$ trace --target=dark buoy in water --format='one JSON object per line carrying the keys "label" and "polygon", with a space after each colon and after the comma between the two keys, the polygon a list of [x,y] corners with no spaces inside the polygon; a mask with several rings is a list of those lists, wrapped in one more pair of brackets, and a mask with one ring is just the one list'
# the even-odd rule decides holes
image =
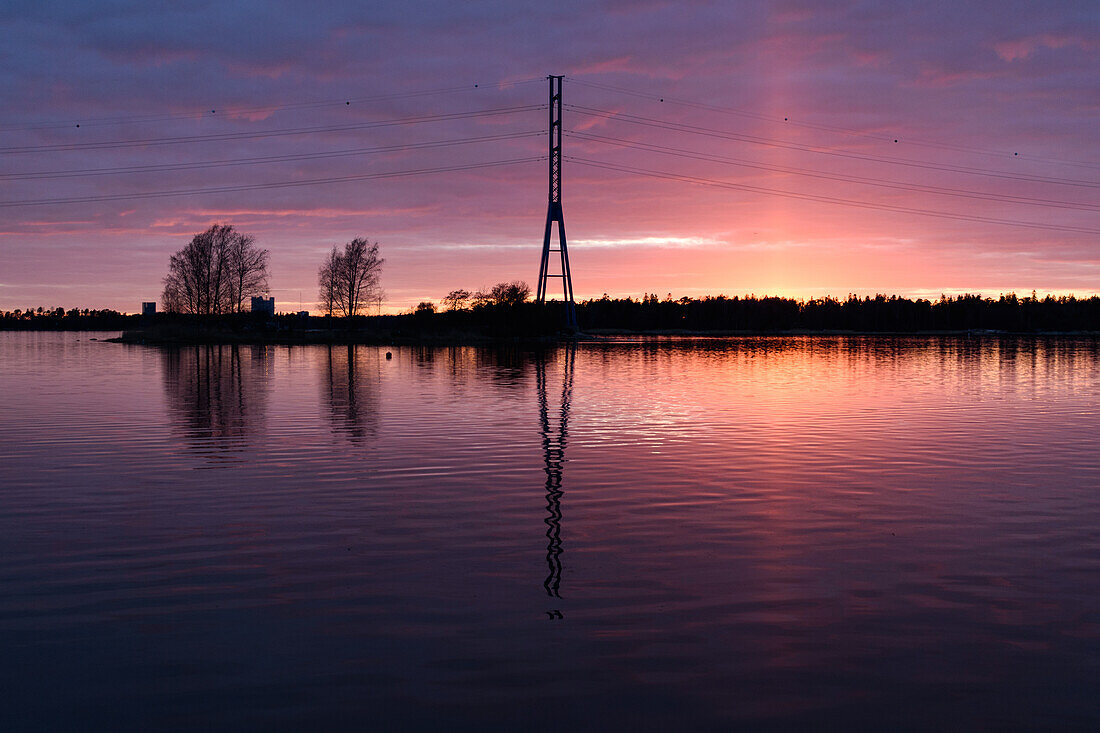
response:
{"label": "dark buoy in water", "polygon": [[392,358],[392,353],[390,352],[386,352],[386,357],[384,357],[388,360],[391,360]]}

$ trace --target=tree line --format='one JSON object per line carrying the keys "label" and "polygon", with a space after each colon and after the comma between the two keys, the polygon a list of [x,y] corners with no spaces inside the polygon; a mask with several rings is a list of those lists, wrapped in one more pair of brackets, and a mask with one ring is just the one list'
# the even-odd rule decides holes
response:
{"label": "tree line", "polygon": [[59,307],[48,308],[38,307],[0,312],[0,329],[10,330],[120,330],[131,326],[141,317],[124,314],[112,309],[65,308]]}
{"label": "tree line", "polygon": [[655,295],[647,295],[640,299],[603,297],[577,303],[578,319],[584,329],[723,331],[808,331],[837,330],[867,332],[898,332],[988,330],[1016,332],[1056,331],[1100,331],[1100,297],[1050,296],[1040,298],[1033,294],[1023,297],[1010,293],[993,298],[972,294],[953,296],[942,295],[934,300],[881,295],[860,297],[851,295],[844,299],[830,297],[804,300],[775,297],[746,297],[708,296],[700,298],[660,299]]}
{"label": "tree line", "polygon": [[[1100,297],[1078,298],[1074,296],[1019,297],[1010,293],[994,299],[977,295],[943,296],[936,300],[883,296],[799,300],[776,297],[741,297],[713,296],[673,299],[647,295],[641,299],[604,297],[579,302],[576,307],[582,330],[735,332],[818,331],[899,332],[987,330],[1018,333],[1072,331],[1100,332]],[[562,323],[554,302],[545,307],[530,301],[530,290],[520,280],[481,291],[481,298],[460,290],[447,294],[438,310],[433,302],[422,302],[410,316],[384,316],[381,321],[410,324],[414,330],[433,331],[455,330],[492,335],[539,335],[556,333]],[[27,329],[114,330],[131,326],[141,318],[109,310],[72,309],[39,307],[0,312],[0,329]]]}
{"label": "tree line", "polygon": [[[502,282],[484,290],[471,291],[463,289],[454,290],[442,299],[441,304],[444,312],[453,312],[469,310],[477,311],[492,307],[512,307],[527,301],[530,296],[530,286],[524,281],[519,280],[508,282]],[[437,310],[433,302],[425,301],[419,304],[414,311],[420,313],[433,313]]]}
{"label": "tree line", "polygon": [[[1100,331],[1100,297],[1078,298],[1074,296],[1019,297],[1011,292],[995,299],[978,295],[941,296],[934,300],[881,295],[840,299],[829,297],[805,300],[777,297],[706,296],[699,298],[646,295],[639,299],[602,297],[576,303],[577,318],[583,331],[616,330],[632,331],[747,332],[814,331],[899,332],[990,330],[1020,333],[1048,331]],[[495,333],[517,333],[531,328],[533,333],[554,332],[562,324],[547,314],[561,304],[552,303],[541,309],[529,301],[530,291],[524,282],[502,283],[483,291],[455,290],[440,300],[440,307],[425,301],[414,310],[423,327],[434,321],[434,328],[465,328]]]}

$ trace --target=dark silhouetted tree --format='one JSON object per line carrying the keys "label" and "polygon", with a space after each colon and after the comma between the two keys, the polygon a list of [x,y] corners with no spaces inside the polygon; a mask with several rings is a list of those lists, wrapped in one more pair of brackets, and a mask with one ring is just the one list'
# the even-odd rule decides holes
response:
{"label": "dark silhouetted tree", "polygon": [[244,311],[246,299],[266,292],[268,251],[256,248],[254,237],[237,232],[229,225],[215,225],[206,231],[196,235],[187,246],[171,256],[168,273],[164,280],[163,306],[166,311],[208,315]]}
{"label": "dark silhouetted tree", "polygon": [[356,238],[346,244],[342,253],[335,246],[319,270],[320,307],[328,313],[339,313],[344,316],[356,316],[371,304],[381,301],[380,275],[384,260],[379,255],[379,245],[362,238]]}
{"label": "dark silhouetted tree", "polygon": [[492,304],[491,293],[480,289],[471,294],[470,303],[472,307],[477,308]]}
{"label": "dark silhouetted tree", "polygon": [[319,269],[318,273],[319,289],[319,298],[318,305],[321,311],[330,316],[334,314],[338,306],[339,281],[342,258],[335,245]]}
{"label": "dark silhouetted tree", "polygon": [[463,310],[471,297],[471,292],[462,289],[452,291],[442,299],[443,306],[449,311]]}
{"label": "dark silhouetted tree", "polygon": [[246,310],[246,298],[250,302],[251,297],[265,294],[268,289],[268,275],[267,268],[269,252],[265,249],[260,249],[255,246],[255,239],[252,235],[236,234],[229,239],[227,252],[228,256],[227,263],[230,307],[238,313]]}
{"label": "dark silhouetted tree", "polygon": [[503,282],[493,286],[488,295],[491,302],[498,305],[516,305],[527,300],[530,294],[530,288],[525,281],[514,281],[510,283]]}

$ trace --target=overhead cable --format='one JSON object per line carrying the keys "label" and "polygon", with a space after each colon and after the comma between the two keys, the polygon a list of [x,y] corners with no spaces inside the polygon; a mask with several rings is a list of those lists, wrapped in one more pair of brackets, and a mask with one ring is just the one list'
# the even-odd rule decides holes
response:
{"label": "overhead cable", "polygon": [[162,191],[68,197],[61,198],[0,201],[0,208],[62,204],[73,204],[206,194],[302,187],[317,185],[413,176],[491,168],[545,160],[545,156],[528,157],[450,166],[383,172],[346,176],[226,186],[180,189]]}
{"label": "overhead cable", "polygon": [[744,191],[768,195],[869,209],[963,221],[994,224],[1043,230],[1095,235],[1100,235],[1100,229],[1006,219],[883,204],[844,198],[775,189],[676,173],[614,164],[566,155],[566,159],[585,166],[660,179],[691,183],[725,189]]}
{"label": "overhead cable", "polygon": [[[657,102],[670,104],[786,125],[869,139],[884,143],[898,142],[899,138],[844,127],[792,120],[788,117],[761,114],[732,107],[710,104],[635,90],[613,85],[568,77],[575,84],[605,91],[609,91]],[[1100,168],[1100,163],[1046,157],[1025,153],[1021,155],[1019,151],[997,150],[928,140],[906,136],[900,140],[909,145],[1006,158],[1021,159],[1086,168]]]}
{"label": "overhead cable", "polygon": [[542,130],[465,138],[440,140],[406,144],[305,153],[212,160],[180,163],[171,163],[100,168],[55,170],[20,173],[0,174],[0,180],[34,180],[84,177],[215,168],[344,157],[403,151],[427,149],[485,142],[509,140],[546,135]]}
{"label": "overhead cable", "polygon": [[415,124],[499,116],[546,109],[546,104],[528,105],[496,108],[464,112],[427,115],[370,122],[352,123],[337,125],[271,129],[251,132],[237,132],[124,140],[78,143],[68,143],[0,148],[0,154],[32,153],[85,150],[111,149],[202,142],[254,139],[319,133],[369,129]]}
{"label": "overhead cable", "polygon": [[806,145],[798,143],[704,127],[613,111],[573,105],[565,105],[570,109],[585,115],[661,129],[767,146],[771,147],[872,162],[1022,181],[1090,188],[1100,188],[1100,183],[1092,181],[1054,177],[1027,175],[987,169],[933,163],[903,158],[876,156]]}
{"label": "overhead cable", "polygon": [[470,83],[457,86],[396,93],[306,102],[290,102],[258,106],[209,106],[185,112],[180,112],[65,120],[26,124],[20,123],[0,124],[0,131],[21,131],[78,128],[177,120],[190,120],[208,117],[229,117],[289,110],[314,109],[329,107],[342,107],[387,101],[486,90],[500,90],[515,86],[545,81],[543,77],[512,81],[504,80],[491,83]]}
{"label": "overhead cable", "polygon": [[784,173],[820,179],[854,183],[897,190],[1017,204],[1021,204],[1087,211],[1100,211],[1100,204],[1080,203],[926,185],[792,167],[766,164],[754,161],[665,146],[655,145],[570,130],[570,134],[573,138],[605,144],[684,158],[767,171]]}

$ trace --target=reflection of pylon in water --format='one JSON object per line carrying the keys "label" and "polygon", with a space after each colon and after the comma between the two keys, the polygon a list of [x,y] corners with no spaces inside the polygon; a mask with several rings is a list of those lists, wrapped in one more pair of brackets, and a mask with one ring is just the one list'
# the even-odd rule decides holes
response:
{"label": "reflection of pylon in water", "polygon": [[562,566],[560,557],[562,553],[561,528],[562,514],[561,507],[563,466],[574,371],[575,347],[567,346],[562,353],[563,370],[560,405],[556,415],[552,415],[547,394],[547,359],[541,354],[536,363],[536,371],[544,461],[547,516],[547,563],[549,572],[543,586],[551,597],[560,598],[560,589]]}
{"label": "reflection of pylon in water", "polygon": [[[562,140],[562,76],[549,76],[549,182],[548,205],[536,301],[544,304],[548,294],[548,278],[562,278],[566,327],[576,330],[577,325],[561,198]],[[560,253],[561,270],[559,274],[550,274],[549,269],[550,253]],[[558,249],[551,250],[552,229],[556,221],[558,230]]]}

